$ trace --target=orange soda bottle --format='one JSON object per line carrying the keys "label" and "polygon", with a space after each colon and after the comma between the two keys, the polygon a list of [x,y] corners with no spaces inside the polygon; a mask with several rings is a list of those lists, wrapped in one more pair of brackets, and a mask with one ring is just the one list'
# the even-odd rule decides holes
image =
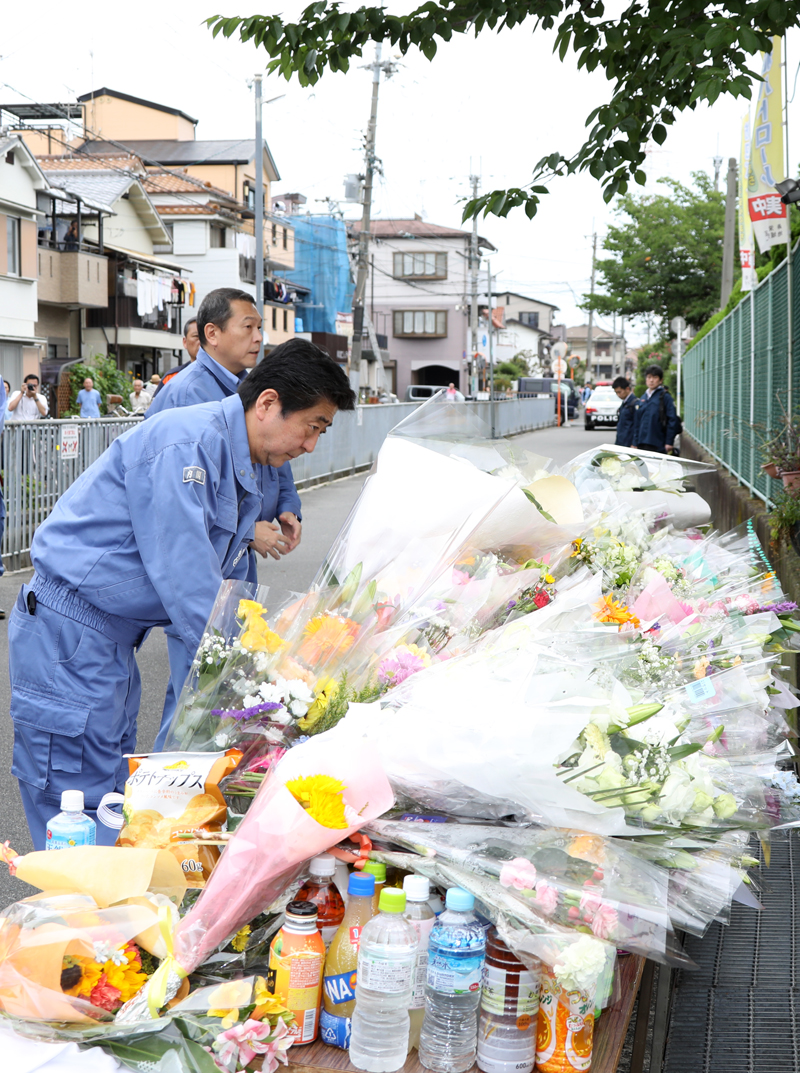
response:
{"label": "orange soda bottle", "polygon": [[333,880],[337,860],[331,855],[326,853],[312,859],[309,866],[310,876],[297,895],[297,900],[309,900],[317,906],[318,913],[317,924],[327,951],[344,917],[345,909],[344,902]]}

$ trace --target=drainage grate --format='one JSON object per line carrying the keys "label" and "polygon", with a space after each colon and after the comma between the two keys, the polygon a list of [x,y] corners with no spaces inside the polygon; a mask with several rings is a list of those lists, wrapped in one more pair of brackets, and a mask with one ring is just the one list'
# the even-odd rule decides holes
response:
{"label": "drainage grate", "polygon": [[677,973],[663,1073],[800,1073],[800,1027],[795,1024],[800,1010],[800,981],[797,977],[798,951],[797,916],[799,907],[794,867],[800,867],[800,845],[797,832],[777,832],[773,838],[770,868],[763,867],[763,857],[756,841],[750,849],[762,859],[760,873],[762,912],[734,903],[729,925],[714,924],[703,939],[686,936],[685,950],[699,967]]}

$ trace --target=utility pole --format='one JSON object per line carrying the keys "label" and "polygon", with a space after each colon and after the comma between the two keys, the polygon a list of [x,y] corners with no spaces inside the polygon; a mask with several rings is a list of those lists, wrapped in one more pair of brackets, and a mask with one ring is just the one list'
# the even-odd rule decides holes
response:
{"label": "utility pole", "polygon": [[620,329],[621,343],[620,366],[620,376],[627,377],[626,364],[626,355],[625,330],[625,315],[621,315],[621,324]]}
{"label": "utility pole", "polygon": [[616,318],[616,309],[612,313],[612,346],[611,375],[612,382],[617,374],[617,353]]}
{"label": "utility pole", "polygon": [[734,261],[734,236],[736,221],[736,210],[738,187],[737,162],[735,158],[729,158],[725,212],[720,299],[720,309],[725,309],[733,287]]}
{"label": "utility pole", "polygon": [[495,439],[495,409],[493,363],[493,345],[492,332],[493,328],[492,315],[492,281],[490,261],[487,259],[487,290],[488,348],[489,372],[491,438]]}
{"label": "utility pole", "polygon": [[[365,147],[365,172],[363,192],[363,207],[356,262],[357,266],[356,282],[353,300],[353,333],[351,353],[351,366],[360,374],[364,320],[364,304],[369,265],[369,253],[372,191],[376,157],[375,151],[378,99],[381,70],[388,76],[393,72],[395,66],[391,61],[381,62],[382,44],[376,43],[374,62],[368,66],[373,72],[371,107]],[[376,361],[380,361],[380,352],[375,354]],[[373,327],[371,335],[375,335]]]}
{"label": "utility pole", "polygon": [[[593,326],[593,309],[590,305],[588,322],[587,355],[587,370],[591,376],[594,353]],[[596,253],[597,235],[593,232],[592,241],[592,254],[590,294],[593,298],[595,289],[595,271]],[[595,379],[599,379],[599,368]]]}
{"label": "utility pole", "polygon": [[[263,172],[263,138],[262,115],[262,73],[256,73],[254,77],[255,89],[255,122],[256,128],[255,143],[255,168],[256,172],[255,205],[255,218],[254,225],[256,245],[255,272],[256,300],[257,310],[262,321],[262,332],[264,327],[264,195]],[[258,357],[259,362],[264,358],[263,340]]]}
{"label": "utility pole", "polygon": [[[471,281],[470,328],[470,351],[468,364],[470,381],[468,394],[473,394],[473,378],[475,374],[475,363],[478,350],[478,295],[479,273],[478,220],[477,214],[475,214],[470,242],[469,265]],[[478,192],[479,177],[471,174],[472,194],[473,200],[477,198]]]}

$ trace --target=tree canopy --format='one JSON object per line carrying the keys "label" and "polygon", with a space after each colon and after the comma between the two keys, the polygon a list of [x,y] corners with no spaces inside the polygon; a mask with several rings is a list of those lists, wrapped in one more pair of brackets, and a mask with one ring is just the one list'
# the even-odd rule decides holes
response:
{"label": "tree canopy", "polygon": [[659,180],[668,189],[656,195],[622,195],[617,206],[620,223],[609,227],[604,243],[605,250],[613,256],[596,261],[600,281],[605,293],[586,296],[586,307],[607,313],[615,311],[626,316],[641,316],[654,313],[667,336],[669,321],[678,314],[699,328],[719,306],[725,208],[723,195],[715,190],[709,176],[702,171],[692,174],[693,189],[671,179]]}
{"label": "tree canopy", "polygon": [[581,69],[603,69],[612,84],[611,99],[592,110],[587,118],[588,137],[570,158],[555,150],[535,163],[529,183],[505,190],[493,190],[465,204],[464,220],[480,212],[504,216],[513,208],[522,207],[530,219],[535,215],[552,176],[587,171],[602,183],[605,201],[627,192],[630,181],[645,185],[645,149],[650,138],[662,145],[677,114],[704,102],[713,103],[721,94],[748,98],[758,74],[749,64],[758,51],[771,51],[771,38],[800,22],[800,0],[728,0],[724,3],[705,0],[634,0],[619,14],[609,18],[600,0],[428,0],[408,14],[397,15],[380,6],[362,6],[348,13],[338,0],[317,0],[307,6],[298,22],[284,22],[280,15],[212,16],[206,21],[213,33],[252,42],[272,57],[267,69],[307,85],[316,83],[326,70],[345,71],[370,42],[388,41],[403,53],[416,46],[432,61],[441,42],[451,41],[453,35],[512,28],[532,19],[534,29],[556,29],[556,51],[562,60],[572,50]]}

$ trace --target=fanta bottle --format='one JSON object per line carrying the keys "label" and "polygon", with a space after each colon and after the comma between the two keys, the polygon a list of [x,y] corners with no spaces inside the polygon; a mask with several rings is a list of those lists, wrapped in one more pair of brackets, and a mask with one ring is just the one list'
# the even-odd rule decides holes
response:
{"label": "fanta bottle", "polygon": [[323,1006],[320,1017],[320,1037],[323,1042],[345,1049],[349,1046],[351,1020],[355,1004],[355,993],[359,947],[362,927],[374,916],[373,905],[375,880],[373,875],[353,872],[349,878],[347,907],[344,918],[331,943],[325,961],[323,984]]}

